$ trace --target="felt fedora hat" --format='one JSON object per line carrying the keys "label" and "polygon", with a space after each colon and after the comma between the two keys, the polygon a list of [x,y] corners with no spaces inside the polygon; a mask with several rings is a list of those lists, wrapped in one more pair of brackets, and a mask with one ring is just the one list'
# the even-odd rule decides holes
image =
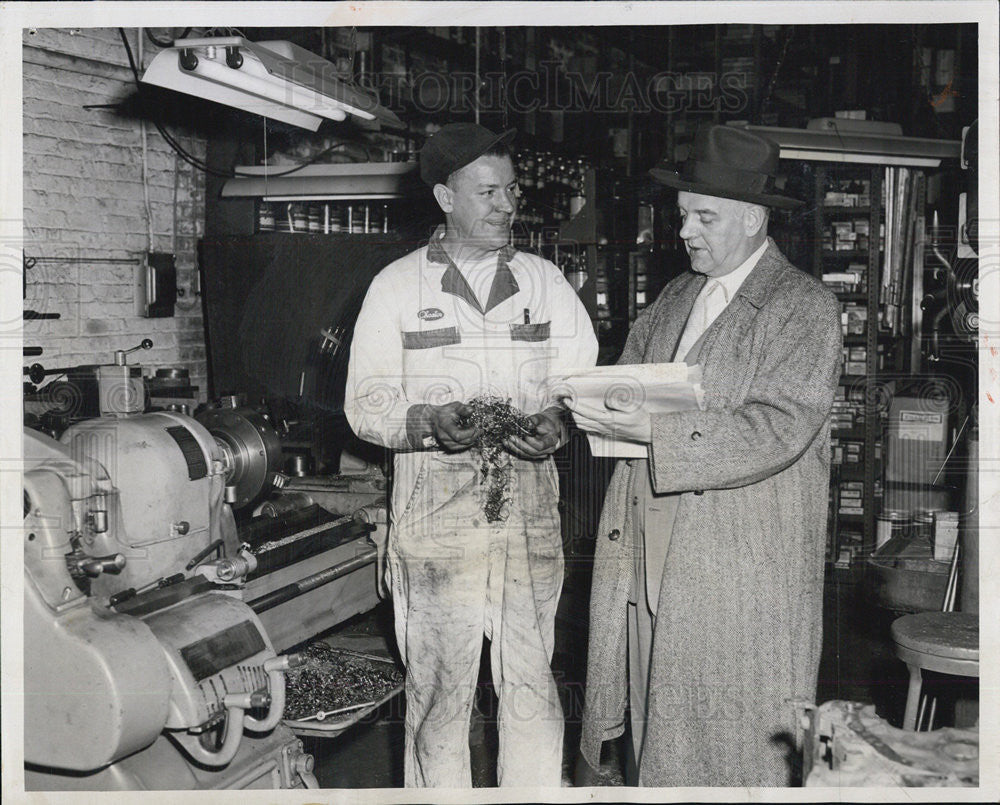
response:
{"label": "felt fedora hat", "polygon": [[700,194],[745,201],[771,207],[792,208],[801,205],[801,201],[775,192],[774,184],[779,162],[779,146],[771,140],[744,129],[721,125],[709,125],[698,128],[688,158],[675,169],[662,162],[649,172],[655,180],[676,189]]}
{"label": "felt fedora hat", "polygon": [[464,122],[447,124],[428,138],[420,152],[420,169],[421,177],[426,184],[432,187],[440,183],[445,183],[449,175],[471,163],[498,144],[510,145],[517,132],[513,129],[497,134],[482,126],[474,123]]}

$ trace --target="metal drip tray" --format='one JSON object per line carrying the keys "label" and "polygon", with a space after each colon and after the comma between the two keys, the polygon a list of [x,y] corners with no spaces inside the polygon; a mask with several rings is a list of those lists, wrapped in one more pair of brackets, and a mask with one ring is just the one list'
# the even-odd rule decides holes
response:
{"label": "metal drip tray", "polygon": [[403,673],[391,658],[334,645],[320,639],[299,652],[308,659],[307,663],[286,676],[287,695],[286,712],[295,717],[284,719],[284,723],[298,735],[332,738],[337,736],[369,715],[403,690]]}
{"label": "metal drip tray", "polygon": [[908,538],[893,538],[866,560],[865,581],[870,597],[878,605],[891,610],[915,612],[940,610],[944,599],[949,577],[949,564],[933,560],[929,542]]}

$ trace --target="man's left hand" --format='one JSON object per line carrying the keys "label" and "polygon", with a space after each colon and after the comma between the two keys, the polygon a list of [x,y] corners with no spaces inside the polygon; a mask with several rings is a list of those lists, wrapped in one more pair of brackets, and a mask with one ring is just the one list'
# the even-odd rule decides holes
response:
{"label": "man's left hand", "polygon": [[527,417],[528,421],[534,428],[534,433],[530,435],[509,436],[504,443],[504,447],[507,451],[520,458],[530,460],[539,460],[553,453],[567,438],[567,431],[559,409],[551,408]]}
{"label": "man's left hand", "polygon": [[630,411],[610,410],[602,406],[598,407],[588,405],[577,400],[567,400],[567,404],[578,427],[585,431],[616,439],[649,444],[652,440],[652,427],[649,413],[640,408]]}

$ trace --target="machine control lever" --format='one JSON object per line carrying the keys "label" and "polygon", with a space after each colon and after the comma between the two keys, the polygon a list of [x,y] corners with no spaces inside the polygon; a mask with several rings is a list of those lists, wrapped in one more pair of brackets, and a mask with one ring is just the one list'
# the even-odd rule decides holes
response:
{"label": "machine control lever", "polygon": [[112,608],[140,594],[155,589],[161,589],[182,582],[185,578],[183,573],[178,573],[168,577],[164,577],[137,588],[131,587],[120,591],[110,596],[108,604]]}
{"label": "machine control lever", "polygon": [[206,547],[195,554],[185,567],[185,571],[190,571],[200,563],[212,553],[223,548],[224,541],[220,538],[212,542]]}
{"label": "machine control lever", "polygon": [[90,577],[95,578],[104,573],[118,574],[126,567],[126,559],[124,555],[120,553],[115,554],[99,557],[82,557],[76,560],[76,568],[82,573]]}
{"label": "machine control lever", "polygon": [[140,349],[147,350],[153,348],[153,343],[151,339],[146,338],[141,341],[139,345],[125,350],[116,350],[114,354],[115,364],[121,366],[125,365],[127,355]]}

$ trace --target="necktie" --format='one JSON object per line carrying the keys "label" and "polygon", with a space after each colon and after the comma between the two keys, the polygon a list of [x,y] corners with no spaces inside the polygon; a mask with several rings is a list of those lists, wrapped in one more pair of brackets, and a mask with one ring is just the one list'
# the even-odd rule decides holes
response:
{"label": "necktie", "polygon": [[682,362],[690,350],[702,335],[714,321],[725,307],[727,301],[724,287],[718,280],[709,279],[694,301],[689,317],[675,353],[674,359]]}

